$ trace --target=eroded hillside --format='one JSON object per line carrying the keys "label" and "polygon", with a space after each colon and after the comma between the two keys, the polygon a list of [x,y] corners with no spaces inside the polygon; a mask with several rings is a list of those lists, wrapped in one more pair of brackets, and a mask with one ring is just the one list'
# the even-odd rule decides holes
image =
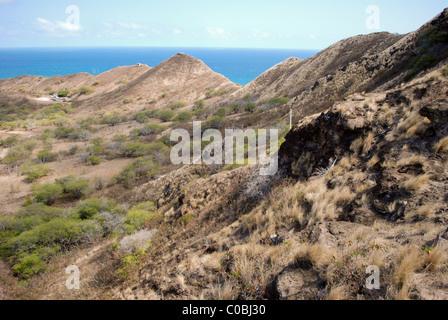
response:
{"label": "eroded hillside", "polygon": [[[0,197],[3,204],[0,221],[0,298],[33,299],[432,299],[447,299],[448,243],[447,209],[448,109],[447,10],[417,31],[407,35],[375,34],[343,40],[306,61],[292,58],[272,68],[245,87],[238,86],[194,58],[181,53],[152,68],[141,65],[121,67],[97,76],[86,74],[47,78],[26,76],[0,81],[2,139],[0,184],[4,185]],[[261,176],[257,165],[171,165],[170,156],[172,130],[182,128],[192,134],[192,120],[202,121],[204,128],[276,129],[280,130],[279,171],[274,176]],[[76,265],[81,271],[81,290],[66,289],[66,267]],[[376,266],[382,275],[379,291],[365,288],[366,266]],[[296,125],[288,129],[288,112],[292,108]],[[56,101],[46,101],[51,94]]]}

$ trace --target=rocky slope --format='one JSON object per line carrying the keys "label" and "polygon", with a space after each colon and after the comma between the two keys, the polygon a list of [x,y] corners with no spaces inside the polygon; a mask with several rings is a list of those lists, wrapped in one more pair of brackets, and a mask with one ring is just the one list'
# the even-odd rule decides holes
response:
{"label": "rocky slope", "polygon": [[[21,164],[2,163],[0,182],[11,187],[0,195],[5,203],[3,215],[11,204],[20,213],[13,218],[0,219],[0,255],[8,257],[0,266],[0,298],[37,299],[285,299],[447,299],[448,245],[448,14],[447,10],[417,31],[403,36],[380,33],[343,40],[312,58],[302,60],[291,58],[269,70],[244,88],[236,85],[193,58],[181,53],[153,68],[145,66],[122,67],[95,77],[87,74],[46,79],[26,76],[0,82],[0,96],[32,105],[28,115],[19,114],[22,108],[3,103],[6,118],[19,112],[17,123],[26,125],[0,131],[6,155],[28,156],[29,164],[46,164],[50,171],[36,182],[62,184],[60,194],[70,189],[63,178],[71,175],[85,179],[91,188],[90,193],[73,193],[48,202],[52,207],[34,206],[39,200],[30,184],[21,177]],[[279,151],[280,170],[275,176],[261,177],[257,166],[172,166],[166,160],[170,144],[166,137],[173,128],[191,129],[191,119],[206,121],[213,128],[284,128],[286,115],[291,108],[294,112],[295,124],[286,135]],[[96,90],[89,95],[74,96],[73,110],[60,110],[35,102],[34,96],[50,85],[56,89],[75,88],[90,84]],[[59,246],[65,249],[51,256],[54,241],[35,252],[33,230],[70,222],[69,231],[88,227],[78,242],[63,238]],[[181,110],[191,110],[189,121],[163,120],[152,115],[153,110],[167,109],[176,101],[186,101]],[[65,268],[76,263],[82,271],[82,291],[67,291]],[[367,266],[376,266],[381,274],[380,290],[366,289]],[[285,95],[292,99],[286,105],[263,109],[265,101]],[[240,109],[243,104],[254,102],[256,109],[251,111],[225,108],[236,102]],[[193,101],[205,99],[203,114],[192,112]],[[58,152],[51,161],[38,156],[37,149]],[[24,270],[29,265],[42,268],[28,279]],[[113,110],[118,121],[103,121],[108,112]],[[101,198],[117,199],[117,206],[108,207]],[[93,199],[92,217],[86,209],[86,199]],[[98,157],[101,163],[88,162],[91,156]],[[33,215],[33,210],[44,210],[42,216]],[[45,233],[38,233],[37,239],[43,242]],[[13,251],[26,246],[29,252]],[[17,93],[19,86],[25,87],[25,92]],[[22,286],[17,285],[18,277],[22,278]],[[225,107],[223,115],[217,107]]]}

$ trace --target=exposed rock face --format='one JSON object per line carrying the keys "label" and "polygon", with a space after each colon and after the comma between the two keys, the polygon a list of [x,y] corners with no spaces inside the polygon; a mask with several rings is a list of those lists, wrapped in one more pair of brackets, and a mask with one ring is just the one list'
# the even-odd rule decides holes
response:
{"label": "exposed rock face", "polygon": [[312,116],[307,118],[302,121],[291,130],[286,137],[286,142],[281,146],[280,153],[280,165],[287,165],[290,174],[305,179],[309,178],[317,168],[326,168],[331,164],[330,159],[338,157],[337,150],[349,150],[354,140],[365,133],[370,124],[365,121],[362,109],[355,109],[354,112],[343,116],[339,113],[330,112],[324,113],[318,116]]}

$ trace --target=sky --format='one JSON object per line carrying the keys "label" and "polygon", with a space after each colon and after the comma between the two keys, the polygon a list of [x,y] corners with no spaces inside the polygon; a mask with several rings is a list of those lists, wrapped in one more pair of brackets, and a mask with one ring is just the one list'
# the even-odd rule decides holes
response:
{"label": "sky", "polygon": [[299,49],[321,50],[342,39],[356,35],[382,31],[394,33],[407,33],[415,30],[442,11],[446,5],[446,1],[434,0],[419,1],[411,0],[313,0],[157,0],[130,0],[124,1],[102,0],[0,0],[0,48],[13,47],[201,47]]}

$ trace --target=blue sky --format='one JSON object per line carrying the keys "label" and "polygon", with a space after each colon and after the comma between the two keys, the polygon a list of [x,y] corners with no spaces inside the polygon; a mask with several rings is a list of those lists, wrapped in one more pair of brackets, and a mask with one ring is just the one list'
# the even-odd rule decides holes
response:
{"label": "blue sky", "polygon": [[[111,0],[0,0],[0,47],[105,47],[109,46],[178,47],[278,48],[303,49],[322,49],[341,39],[356,35],[380,31],[387,31],[395,33],[406,33],[416,29],[442,11],[446,5],[446,1],[434,0],[423,1],[407,0],[384,1],[380,0],[344,0],[340,1],[320,0],[174,0],[167,1],[139,0],[116,1]],[[373,16],[375,24],[366,25],[366,20]],[[366,14],[366,9],[372,5],[377,9]]]}

